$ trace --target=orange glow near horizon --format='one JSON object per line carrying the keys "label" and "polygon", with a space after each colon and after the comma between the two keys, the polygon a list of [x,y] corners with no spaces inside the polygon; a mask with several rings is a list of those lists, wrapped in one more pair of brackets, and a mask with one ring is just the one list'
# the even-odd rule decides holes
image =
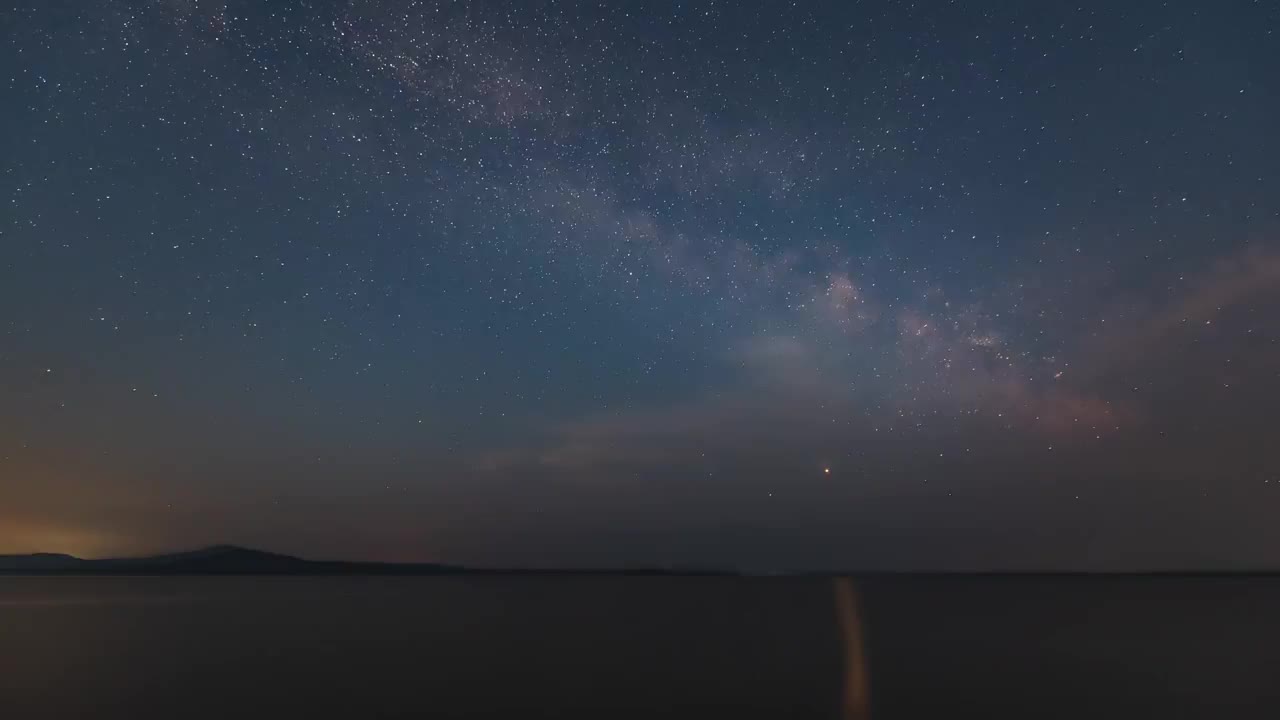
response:
{"label": "orange glow near horizon", "polygon": [[34,522],[4,516],[0,521],[0,554],[59,553],[84,558],[100,557],[112,554],[123,548],[117,539],[105,533],[53,523]]}

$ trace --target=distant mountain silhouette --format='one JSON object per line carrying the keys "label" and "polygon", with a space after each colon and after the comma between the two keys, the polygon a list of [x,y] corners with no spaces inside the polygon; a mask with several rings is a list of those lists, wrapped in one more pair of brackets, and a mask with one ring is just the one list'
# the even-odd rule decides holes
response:
{"label": "distant mountain silhouette", "polygon": [[[20,555],[0,555],[0,575],[253,575],[509,575],[638,576],[741,576],[753,574],[707,568],[620,568],[582,569],[478,568],[445,564],[312,560],[231,545],[217,545],[197,550],[133,558],[84,559],[65,554],[43,553]],[[1119,576],[1142,577],[1177,576],[1279,576],[1280,572],[1269,570],[1208,570],[1204,569],[1112,571],[1048,570],[925,570],[896,571],[790,572],[755,573],[756,576],[816,577],[848,576],[875,577],[931,576],[935,577],[978,576],[997,578],[1057,577],[1062,576],[1103,578]]]}
{"label": "distant mountain silhouette", "polygon": [[230,545],[220,545],[192,551],[134,558],[84,559],[62,554],[0,555],[0,574],[97,574],[138,575],[428,575],[451,574],[590,574],[643,575],[718,575],[727,573],[661,569],[563,570],[480,569],[440,564],[311,560]]}
{"label": "distant mountain silhouette", "polygon": [[285,555],[228,545],[221,545],[192,551],[134,558],[87,559],[62,554],[0,555],[0,573],[150,574],[428,574],[463,571],[463,568],[434,564],[400,564],[307,560]]}
{"label": "distant mountain silhouette", "polygon": [[306,571],[311,565],[308,561],[289,556],[226,545],[222,545],[193,551],[148,557],[89,561],[98,568],[126,571],[171,572],[201,574],[236,573],[284,573]]}
{"label": "distant mountain silhouette", "polygon": [[67,554],[40,553],[28,555],[0,555],[0,572],[9,571],[39,570],[41,571],[70,569],[85,561]]}

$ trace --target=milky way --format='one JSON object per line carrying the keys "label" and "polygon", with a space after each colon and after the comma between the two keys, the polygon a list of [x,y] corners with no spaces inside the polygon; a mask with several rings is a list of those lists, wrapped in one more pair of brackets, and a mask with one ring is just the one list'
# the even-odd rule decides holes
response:
{"label": "milky way", "polygon": [[1236,568],[1280,565],[1280,452],[1273,441],[1280,404],[1280,142],[1271,126],[1280,114],[1280,10],[1266,3],[1095,3],[1053,9],[1017,3],[450,3],[394,1],[113,0],[99,3],[25,2],[3,14],[0,307],[0,550],[104,554],[233,541],[307,555],[536,565],[687,564],[752,568]]}

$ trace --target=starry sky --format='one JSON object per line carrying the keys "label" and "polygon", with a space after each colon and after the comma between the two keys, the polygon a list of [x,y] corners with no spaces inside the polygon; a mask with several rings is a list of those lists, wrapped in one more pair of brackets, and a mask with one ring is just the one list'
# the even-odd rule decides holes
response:
{"label": "starry sky", "polygon": [[16,0],[0,19],[0,552],[61,551],[96,557],[232,542],[309,556],[530,566],[717,566],[751,570],[1280,568],[1280,99],[1280,5],[1270,2],[475,2],[408,0]]}

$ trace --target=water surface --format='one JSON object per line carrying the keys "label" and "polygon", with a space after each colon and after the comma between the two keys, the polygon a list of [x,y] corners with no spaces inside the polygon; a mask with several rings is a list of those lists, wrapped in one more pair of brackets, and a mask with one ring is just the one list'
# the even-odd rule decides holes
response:
{"label": "water surface", "polygon": [[[859,712],[848,687],[861,676],[867,686],[857,692],[874,718],[984,717],[989,718],[1280,718],[1280,578],[1171,578],[881,579],[856,582],[849,594],[827,579],[771,579],[634,577],[260,578],[0,577],[0,718],[446,717],[681,717],[842,718]],[[858,609],[839,613],[852,599]]]}

